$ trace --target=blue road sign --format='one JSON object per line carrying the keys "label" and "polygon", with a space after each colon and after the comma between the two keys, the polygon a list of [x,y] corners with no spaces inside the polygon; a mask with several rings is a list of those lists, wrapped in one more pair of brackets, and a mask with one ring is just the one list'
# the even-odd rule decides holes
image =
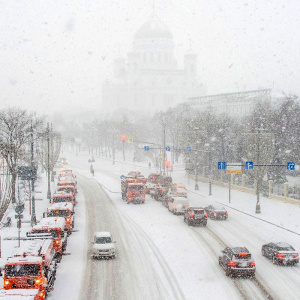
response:
{"label": "blue road sign", "polygon": [[250,170],[252,170],[254,168],[254,164],[253,161],[246,161],[245,165],[245,169]]}
{"label": "blue road sign", "polygon": [[166,146],[166,151],[171,151],[171,150],[170,146]]}
{"label": "blue road sign", "polygon": [[187,151],[190,152],[192,151],[192,147],[187,147]]}
{"label": "blue road sign", "polygon": [[287,170],[295,170],[295,163],[293,162],[288,162],[287,165]]}
{"label": "blue road sign", "polygon": [[122,175],[121,174],[120,179],[124,179],[125,177],[126,176]]}
{"label": "blue road sign", "polygon": [[144,150],[146,151],[149,151],[150,147],[149,149],[149,146],[144,146]]}
{"label": "blue road sign", "polygon": [[218,162],[218,169],[221,170],[226,170],[226,162]]}

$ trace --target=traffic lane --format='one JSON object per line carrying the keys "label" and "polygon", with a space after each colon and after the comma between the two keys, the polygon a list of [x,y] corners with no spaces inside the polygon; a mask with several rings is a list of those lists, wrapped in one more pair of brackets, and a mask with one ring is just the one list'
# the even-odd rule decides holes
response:
{"label": "traffic lane", "polygon": [[[279,228],[270,224],[265,223],[259,220],[229,209],[229,215],[228,220],[224,221],[220,220],[208,220],[208,226],[216,235],[220,236],[227,246],[245,246],[252,254],[256,262],[257,270],[257,278],[270,290],[272,294],[282,299],[286,298],[291,299],[296,299],[300,293],[300,269],[298,266],[290,267],[285,267],[274,265],[267,259],[261,255],[261,246],[271,241],[288,241],[298,249],[300,242],[300,238],[299,236]],[[193,194],[189,194],[190,206],[206,206],[211,203],[211,201]],[[281,284],[273,284],[276,282]]]}
{"label": "traffic lane", "polygon": [[85,274],[85,282],[82,289],[82,299],[183,299],[174,296],[174,292],[171,287],[166,284],[167,280],[154,268],[155,264],[152,263],[151,252],[140,232],[134,230],[134,228],[115,208],[113,204],[100,187],[93,181],[82,176],[78,176],[78,182],[83,188],[86,201],[87,212],[88,236],[91,242],[94,231],[110,231],[116,241],[117,258],[109,260],[94,260],[90,258],[90,251],[87,258],[87,264]]}

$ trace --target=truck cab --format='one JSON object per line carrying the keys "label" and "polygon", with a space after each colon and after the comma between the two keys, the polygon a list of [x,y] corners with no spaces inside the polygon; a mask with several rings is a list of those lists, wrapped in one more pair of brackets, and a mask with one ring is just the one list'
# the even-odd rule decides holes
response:
{"label": "truck cab", "polygon": [[70,235],[74,227],[74,207],[72,203],[67,202],[65,203],[55,203],[47,209],[47,211],[45,215],[45,217],[62,217],[64,218],[66,222],[65,227]]}
{"label": "truck cab", "polygon": [[60,191],[53,194],[52,200],[52,204],[59,203],[72,203],[70,204],[75,205],[75,198],[74,198],[72,193],[70,192]]}
{"label": "truck cab", "polygon": [[65,234],[65,226],[66,222],[64,218],[62,217],[46,217],[48,218],[43,218],[39,223],[33,227],[31,232],[27,232],[27,237],[31,238],[35,238],[52,237],[54,246],[54,248],[56,251],[58,257],[61,258],[62,254],[66,247],[67,243],[67,234]]}

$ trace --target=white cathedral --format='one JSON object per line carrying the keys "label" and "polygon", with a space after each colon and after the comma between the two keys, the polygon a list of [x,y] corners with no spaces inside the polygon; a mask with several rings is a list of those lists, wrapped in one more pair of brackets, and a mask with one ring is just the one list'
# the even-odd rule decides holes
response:
{"label": "white cathedral", "polygon": [[132,51],[127,54],[127,59],[121,58],[115,59],[114,64],[114,77],[110,80],[104,81],[102,98],[103,109],[107,111],[112,111],[125,108],[133,111],[146,110],[152,113],[172,107],[180,103],[187,101],[187,98],[205,95],[205,90],[202,84],[198,82],[197,73],[197,55],[190,50],[184,55],[184,69],[178,69],[176,60],[173,55],[174,44],[173,43],[173,35],[164,23],[153,13],[149,20],[144,23],[136,33],[134,37]]}

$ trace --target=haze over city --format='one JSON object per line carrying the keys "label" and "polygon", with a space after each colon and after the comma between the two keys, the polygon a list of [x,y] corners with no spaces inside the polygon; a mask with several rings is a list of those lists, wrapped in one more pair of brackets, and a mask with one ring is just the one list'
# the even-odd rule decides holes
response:
{"label": "haze over city", "polygon": [[0,47],[0,85],[2,106],[14,105],[44,113],[63,111],[102,110],[102,82],[113,77],[113,60],[120,56],[124,57],[130,51],[135,33],[153,12],[164,22],[173,35],[175,56],[181,68],[183,64],[183,56],[190,47],[198,56],[198,79],[206,88],[206,94],[226,93],[263,88],[271,88],[278,92],[300,94],[299,81],[300,41],[296,33],[300,23],[299,17],[296,13],[300,7],[299,1],[237,1],[226,2],[222,1],[170,0],[155,1],[145,0],[113,1],[109,0],[95,1],[23,1],[7,0],[0,3],[0,30],[1,34]]}

